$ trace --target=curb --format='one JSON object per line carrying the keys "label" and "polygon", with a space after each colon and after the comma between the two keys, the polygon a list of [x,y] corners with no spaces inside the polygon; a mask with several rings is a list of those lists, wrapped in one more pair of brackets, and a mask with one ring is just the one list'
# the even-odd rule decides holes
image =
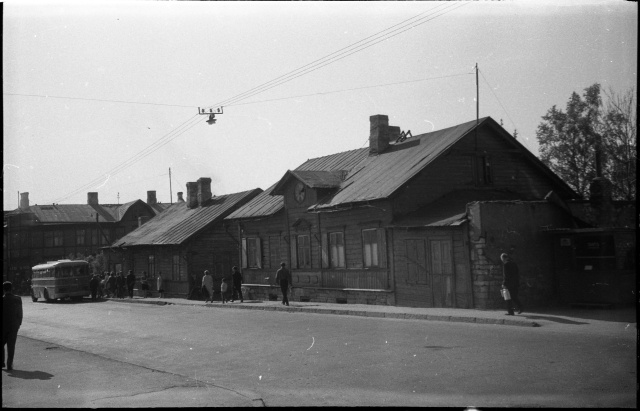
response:
{"label": "curb", "polygon": [[318,314],[344,315],[377,318],[382,318],[429,321],[454,322],[516,326],[529,327],[538,327],[542,326],[538,322],[510,319],[498,319],[478,317],[454,316],[449,316],[426,314],[402,313],[390,313],[374,311],[366,311],[342,309],[322,308],[290,307],[238,305],[204,303],[206,304],[192,303],[176,303],[163,301],[122,299],[109,299],[108,301],[157,305],[172,305],[203,306],[208,308],[237,309],[292,312]]}

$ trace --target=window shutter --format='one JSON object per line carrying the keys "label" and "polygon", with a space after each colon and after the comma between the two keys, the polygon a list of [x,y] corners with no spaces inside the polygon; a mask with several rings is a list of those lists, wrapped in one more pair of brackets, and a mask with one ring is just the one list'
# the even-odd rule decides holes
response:
{"label": "window shutter", "polygon": [[321,251],[321,260],[322,268],[328,268],[330,267],[329,262],[329,258],[328,237],[328,233],[322,233],[321,238],[322,243],[321,246],[322,250]]}
{"label": "window shutter", "polygon": [[247,262],[247,245],[246,238],[242,238],[242,268],[246,268],[248,267]]}
{"label": "window shutter", "polygon": [[297,238],[294,234],[291,237],[291,267],[289,268],[297,268],[298,265],[297,260]]}
{"label": "window shutter", "polygon": [[257,257],[256,261],[257,265],[258,268],[262,268],[262,254],[261,241],[259,237],[257,238],[256,239],[256,249]]}
{"label": "window shutter", "polygon": [[380,228],[377,230],[378,236],[378,262],[380,268],[387,268],[387,252],[386,233],[384,228]]}

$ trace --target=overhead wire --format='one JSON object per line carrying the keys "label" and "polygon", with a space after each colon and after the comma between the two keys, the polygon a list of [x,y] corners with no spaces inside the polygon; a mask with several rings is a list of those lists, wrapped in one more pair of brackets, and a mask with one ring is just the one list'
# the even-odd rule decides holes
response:
{"label": "overhead wire", "polygon": [[15,96],[32,97],[48,98],[57,99],[65,99],[87,101],[94,101],[115,103],[128,104],[151,105],[158,106],[177,107],[192,108],[197,107],[193,105],[188,106],[186,105],[166,104],[160,103],[142,102],[138,102],[122,100],[97,99],[93,98],[85,98],[65,96],[57,96],[34,94],[8,93],[3,93],[3,95]]}
{"label": "overhead wire", "polygon": [[[417,17],[434,10],[441,5],[388,28],[306,65],[299,68],[268,82],[208,107],[217,107],[227,104],[241,101],[319,69],[327,65],[332,64],[347,57],[423,24],[463,6],[468,3],[462,3],[462,5],[447,6],[437,12],[443,12],[435,16],[429,15],[416,20]],[[58,202],[76,194],[103,181],[104,176],[110,176],[122,171],[137,161],[149,155],[195,126],[197,122],[193,121],[197,114],[187,120],[175,129],[166,134],[157,141],[139,152],[113,169],[70,193],[53,201]],[[374,40],[364,41],[388,31],[392,28],[404,24],[405,26],[391,31],[369,45]],[[341,51],[351,48],[358,43],[364,43],[347,53]],[[178,133],[169,139],[170,134],[177,133],[182,126],[186,127]],[[312,66],[301,71],[300,70],[308,66]],[[398,30],[402,30],[397,33],[390,35]],[[326,57],[337,55],[328,59]],[[408,24],[404,23],[415,20]],[[317,62],[323,63],[313,64]]]}
{"label": "overhead wire", "polygon": [[[360,43],[369,38],[378,36],[389,29],[383,30],[375,34],[341,49],[324,57],[265,83],[250,90],[207,107],[209,108],[229,105],[248,98],[288,82],[352,55],[396,36],[404,32],[426,23],[434,19],[466,5],[467,3],[448,5],[442,10],[437,10],[442,13],[435,16],[429,15],[408,24],[403,27],[394,30],[375,40],[368,40],[354,48],[353,46]],[[401,29],[403,30],[392,35],[388,35]],[[415,18],[415,17],[404,21],[405,22]],[[344,51],[351,48],[352,50]],[[399,25],[397,24],[391,27]]]}

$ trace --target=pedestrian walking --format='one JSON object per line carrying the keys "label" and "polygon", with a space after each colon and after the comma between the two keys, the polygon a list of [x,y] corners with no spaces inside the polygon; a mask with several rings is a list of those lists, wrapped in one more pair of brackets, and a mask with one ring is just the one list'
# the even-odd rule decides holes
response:
{"label": "pedestrian walking", "polygon": [[113,271],[112,271],[107,281],[109,293],[111,298],[115,298],[116,296],[116,292],[117,288],[115,272]]}
{"label": "pedestrian walking", "polygon": [[104,297],[105,289],[105,277],[104,273],[102,273],[99,278],[99,282],[98,286],[97,297],[98,299],[102,299]]}
{"label": "pedestrian walking", "polygon": [[234,302],[237,297],[239,296],[241,302],[243,302],[243,296],[241,288],[243,282],[243,278],[241,272],[239,271],[237,266],[233,266],[232,283],[232,297],[230,302]]}
{"label": "pedestrian walking", "polygon": [[228,287],[227,280],[226,278],[222,278],[221,285],[221,295],[222,303],[224,304],[227,300],[227,295]]}
{"label": "pedestrian walking", "polygon": [[149,285],[146,271],[143,271],[141,281],[141,288],[144,299],[150,295],[149,289]]}
{"label": "pedestrian walking", "polygon": [[286,264],[282,261],[281,267],[276,273],[275,280],[280,286],[283,296],[282,304],[288,306],[289,306],[289,302],[287,294],[292,281],[291,275],[290,271],[286,268]]}
{"label": "pedestrian walking", "polygon": [[164,298],[164,294],[165,290],[164,289],[163,280],[161,272],[158,273],[157,282],[157,287],[159,295],[158,298]]}
{"label": "pedestrian walking", "polygon": [[116,288],[117,298],[124,298],[124,294],[125,280],[123,276],[121,271],[119,271],[116,277]]}
{"label": "pedestrian walking", "polygon": [[129,270],[126,279],[126,284],[129,297],[129,298],[133,298],[133,293],[136,280],[136,278],[132,270]]}
{"label": "pedestrian walking", "polygon": [[208,270],[204,270],[204,275],[202,279],[202,293],[205,294],[205,303],[209,301],[213,302],[213,278],[209,272]]}
{"label": "pedestrian walking", "polygon": [[506,315],[514,315],[514,309],[517,308],[520,315],[523,312],[522,305],[519,299],[518,292],[519,294],[519,272],[517,264],[513,262],[508,254],[504,253],[500,256],[503,263],[503,280],[502,287],[508,290],[511,299],[505,299],[507,310]]}
{"label": "pedestrian walking", "polygon": [[97,274],[94,274],[91,279],[89,283],[90,293],[91,291],[91,297],[92,301],[95,301],[97,297],[98,288],[99,286],[100,280]]}
{"label": "pedestrian walking", "polygon": [[[7,281],[3,283],[3,295],[2,324],[3,334],[2,365],[3,369],[6,365],[7,370],[13,370],[13,364],[16,342],[19,329],[22,323],[23,316],[22,305],[22,301],[20,297],[13,295],[12,290],[12,283]],[[6,344],[8,354],[5,366],[5,359],[4,348]]]}

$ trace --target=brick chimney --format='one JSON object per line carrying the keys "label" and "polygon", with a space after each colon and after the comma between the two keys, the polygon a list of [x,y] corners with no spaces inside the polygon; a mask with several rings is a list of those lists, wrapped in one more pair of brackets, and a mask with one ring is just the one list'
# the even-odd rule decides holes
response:
{"label": "brick chimney", "polygon": [[197,197],[198,201],[198,205],[201,206],[211,199],[212,195],[211,190],[211,184],[212,178],[200,177],[197,182],[198,186],[198,192]]}
{"label": "brick chimney", "polygon": [[187,208],[194,208],[198,207],[198,183],[194,182],[189,182],[186,184],[187,190]]}
{"label": "brick chimney", "polygon": [[152,205],[153,205],[157,204],[156,191],[147,191],[147,204]]}
{"label": "brick chimney", "polygon": [[400,135],[400,128],[396,126],[389,126],[388,115],[375,115],[370,117],[370,150],[369,155],[376,155],[381,153],[389,147],[391,140],[397,139]]}
{"label": "brick chimney", "polygon": [[98,193],[96,192],[88,192],[87,199],[87,204],[92,205],[97,205],[99,204],[98,199]]}
{"label": "brick chimney", "polygon": [[20,203],[19,208],[21,209],[25,209],[29,208],[29,193],[27,192],[23,192],[21,193],[20,194]]}
{"label": "brick chimney", "polygon": [[177,202],[185,202],[185,200],[183,198],[183,192],[179,192],[177,193],[178,199],[177,197]]}

